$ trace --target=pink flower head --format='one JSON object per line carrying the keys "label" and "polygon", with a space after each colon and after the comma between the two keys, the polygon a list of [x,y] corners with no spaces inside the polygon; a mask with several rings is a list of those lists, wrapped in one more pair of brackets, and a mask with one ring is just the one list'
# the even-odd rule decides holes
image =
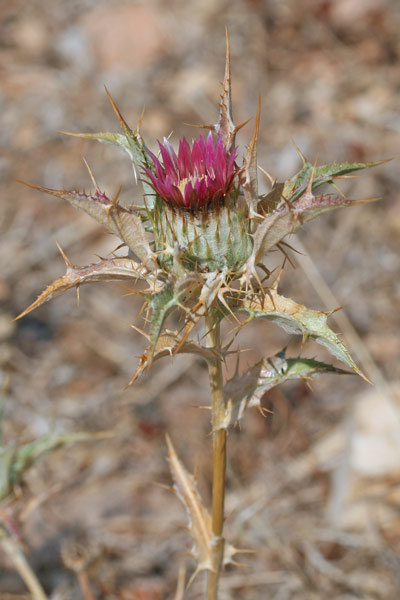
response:
{"label": "pink flower head", "polygon": [[162,162],[151,152],[147,151],[154,165],[155,173],[149,168],[144,166],[143,170],[155,192],[164,200],[177,207],[190,208],[200,208],[212,202],[219,201],[231,190],[233,181],[237,171],[235,170],[236,147],[229,154],[225,148],[220,135],[214,144],[211,131],[206,139],[202,136],[197,140],[193,140],[192,149],[184,136],[180,141],[177,155],[168,140],[164,138],[164,144],[159,143]]}

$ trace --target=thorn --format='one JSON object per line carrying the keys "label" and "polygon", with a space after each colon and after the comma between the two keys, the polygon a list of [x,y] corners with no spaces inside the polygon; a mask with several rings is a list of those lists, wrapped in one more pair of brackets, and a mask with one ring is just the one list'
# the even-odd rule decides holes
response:
{"label": "thorn", "polygon": [[55,240],[55,243],[68,269],[70,268],[74,268],[74,266],[70,261],[61,247],[59,243]]}
{"label": "thorn", "polygon": [[214,125],[210,124],[202,124],[204,125],[195,124],[184,122],[184,125],[191,127],[204,129],[208,129],[212,131],[214,130]]}
{"label": "thorn", "polygon": [[240,124],[236,126],[235,125],[234,132],[235,134],[246,125],[250,122],[252,118],[250,116],[250,118]]}
{"label": "thorn", "polygon": [[191,585],[198,574],[202,569],[198,566],[194,572],[191,576],[186,587],[186,590],[188,590]]}
{"label": "thorn", "polygon": [[83,157],[83,161],[85,164],[89,173],[89,175],[94,186],[97,192],[98,190],[99,192],[99,187],[95,179],[92,171],[88,163],[85,158],[86,157]]}
{"label": "thorn", "polygon": [[140,130],[142,125],[142,121],[145,113],[145,105],[143,105],[143,107],[139,117],[136,129],[136,135],[140,136]]}
{"label": "thorn", "polygon": [[236,322],[240,323],[240,321],[236,315],[234,313],[231,308],[226,301],[224,297],[225,293],[229,292],[229,288],[224,288],[226,289],[220,289],[217,294],[217,296],[219,300],[227,310]]}
{"label": "thorn", "polygon": [[228,87],[226,91],[228,95],[228,104],[229,114],[232,115],[232,109],[231,86],[231,73],[230,52],[230,48],[228,30],[226,25],[225,29],[226,45],[225,69],[224,84],[224,89],[225,87],[226,83]]}
{"label": "thorn", "polygon": [[171,457],[177,458],[176,452],[172,443],[170,436],[166,433],[165,436],[169,454],[170,458]]}
{"label": "thorn", "polygon": [[37,191],[43,192],[58,197],[60,193],[63,193],[59,190],[55,190],[48,188],[43,187],[32,183],[27,182],[23,180],[17,179],[15,182],[20,183]]}
{"label": "thorn", "polygon": [[86,135],[78,132],[70,132],[62,130],[57,130],[56,132],[60,134],[69,136],[74,137],[79,137],[81,138]]}
{"label": "thorn", "polygon": [[327,317],[329,317],[333,314],[343,309],[348,305],[346,304],[340,306],[336,308],[335,308],[330,311],[325,313]]}
{"label": "thorn", "polygon": [[312,187],[314,180],[317,162],[317,160],[315,160],[311,174],[305,193],[312,196]]}
{"label": "thorn", "polygon": [[249,565],[247,565],[243,563],[233,560],[229,560],[229,564],[230,564],[236,567],[241,568],[249,568]]}
{"label": "thorn", "polygon": [[278,243],[281,244],[287,247],[291,250],[297,254],[302,255],[300,256],[305,256],[305,254],[301,252],[289,244],[289,243],[282,241]]}
{"label": "thorn", "polygon": [[148,333],[136,326],[132,324],[131,323],[130,327],[142,335],[148,340],[150,340],[150,337]]}
{"label": "thorn", "polygon": [[176,494],[176,491],[173,486],[161,483],[161,482],[152,481],[151,483],[157,487],[164,489],[174,494]]}
{"label": "thorn", "polygon": [[272,289],[276,291],[278,289],[278,285],[284,270],[286,263],[286,258],[285,258],[282,265],[280,270],[276,278],[270,287]]}
{"label": "thorn", "polygon": [[281,247],[281,243],[277,243],[279,244],[276,244],[277,248],[281,251],[285,258],[294,269],[296,268],[296,266],[291,259],[287,252]]}
{"label": "thorn", "polygon": [[266,177],[267,177],[271,184],[273,187],[276,182],[276,178],[275,180],[264,168],[259,165],[258,166],[258,167]]}
{"label": "thorn", "polygon": [[291,138],[291,141],[303,163],[303,165],[307,163],[307,160],[297,145],[294,139],[295,138]]}
{"label": "thorn", "polygon": [[110,206],[106,206],[107,219],[111,218],[110,217],[110,211],[117,206],[119,197],[121,192],[122,186],[120,186],[117,192],[111,201],[111,202]]}
{"label": "thorn", "polygon": [[338,186],[336,183],[333,182],[329,184],[338,192],[339,196],[340,196],[344,199],[346,199],[346,196]]}
{"label": "thorn", "polygon": [[117,106],[108,90],[106,86],[104,86],[106,93],[114,111],[116,114],[122,129],[124,130],[125,134],[129,134],[134,135],[133,132],[122,116]]}

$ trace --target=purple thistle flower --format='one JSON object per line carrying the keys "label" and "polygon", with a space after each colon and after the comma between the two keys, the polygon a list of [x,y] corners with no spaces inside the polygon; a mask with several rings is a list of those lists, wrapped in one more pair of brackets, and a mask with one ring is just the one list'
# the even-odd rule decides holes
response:
{"label": "purple thistle flower", "polygon": [[214,144],[211,131],[206,139],[202,136],[197,140],[193,140],[192,149],[184,136],[180,141],[177,155],[168,140],[164,138],[164,144],[159,143],[162,163],[150,150],[146,150],[154,165],[155,171],[147,167],[142,168],[155,192],[164,200],[178,207],[196,209],[220,200],[231,191],[234,178],[237,173],[235,166],[236,147],[229,154],[224,146],[220,135]]}

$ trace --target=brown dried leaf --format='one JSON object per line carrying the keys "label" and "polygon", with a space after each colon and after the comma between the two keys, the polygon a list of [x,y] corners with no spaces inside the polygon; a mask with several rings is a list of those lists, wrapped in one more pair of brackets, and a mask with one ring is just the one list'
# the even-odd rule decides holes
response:
{"label": "brown dried leaf", "polygon": [[172,356],[175,354],[195,354],[200,356],[206,360],[213,358],[219,357],[218,351],[204,347],[193,340],[188,339],[182,343],[177,331],[173,331],[165,330],[159,337],[155,349],[153,353],[149,347],[140,358],[140,362],[136,371],[129,383],[128,386],[133,384],[137,378],[141,376],[144,371],[149,364],[154,361],[169,355]]}
{"label": "brown dried leaf", "polygon": [[[168,434],[166,437],[169,453],[168,459],[174,483],[173,489],[185,507],[188,515],[189,524],[188,529],[192,536],[194,544],[192,551],[192,555],[197,561],[197,567],[189,581],[189,585],[201,570],[211,570],[212,566],[212,525],[211,516],[203,504],[199,494],[194,476],[190,475],[180,461],[176,453]],[[248,550],[238,549],[225,540],[224,547],[224,557],[223,564],[226,565],[230,563],[236,564],[233,560],[233,556],[238,553],[249,552]]]}
{"label": "brown dried leaf", "polygon": [[211,523],[211,518],[200,497],[194,477],[188,473],[180,461],[176,453],[168,434],[166,438],[169,454],[168,459],[174,484],[174,490],[186,509],[188,516],[190,533],[193,539],[194,545],[192,552],[194,557],[197,561],[198,565],[194,574],[191,579],[192,580],[197,573],[202,570],[211,568],[211,542],[212,538]]}
{"label": "brown dried leaf", "polygon": [[73,266],[68,260],[66,273],[47,287],[34,302],[17,317],[18,320],[52,298],[71,288],[80,286],[85,284],[105,281],[128,280],[136,280],[140,278],[144,279],[148,273],[146,268],[129,258],[114,258],[112,259],[103,259],[91,265],[81,267]]}

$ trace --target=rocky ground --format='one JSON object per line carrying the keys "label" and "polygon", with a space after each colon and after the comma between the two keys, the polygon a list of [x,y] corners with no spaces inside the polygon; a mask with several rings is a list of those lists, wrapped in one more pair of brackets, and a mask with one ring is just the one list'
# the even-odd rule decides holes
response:
{"label": "rocky ground", "polygon": [[[242,556],[243,568],[229,567],[223,578],[221,599],[326,600],[374,599],[394,600],[399,597],[400,505],[400,318],[400,208],[398,156],[400,137],[400,5],[394,0],[284,0],[189,1],[53,0],[2,0],[0,7],[0,264],[0,369],[4,400],[3,433],[5,443],[28,441],[51,431],[110,431],[114,436],[58,449],[27,473],[13,503],[2,508],[2,517],[16,520],[31,564],[51,600],[83,598],[73,566],[78,551],[88,556],[87,576],[95,599],[124,600],[182,599],[176,590],[180,565],[185,564],[188,579],[195,564],[183,556],[190,548],[184,510],[175,496],[155,483],[170,484],[164,434],[168,432],[188,470],[197,467],[199,490],[209,504],[211,463],[209,413],[196,407],[209,403],[205,364],[186,356],[161,361],[133,387],[124,391],[146,342],[132,328],[141,302],[116,283],[82,288],[79,307],[71,291],[17,322],[12,321],[48,283],[65,272],[55,239],[74,264],[84,265],[112,251],[119,242],[70,206],[15,183],[17,178],[52,188],[91,187],[82,156],[87,159],[102,188],[128,202],[141,200],[129,161],[116,149],[60,135],[57,130],[84,131],[119,129],[103,88],[106,84],[128,122],[134,126],[144,105],[143,135],[152,148],[163,135],[197,135],[186,123],[215,123],[224,63],[224,29],[227,25],[231,43],[235,121],[239,123],[255,115],[258,93],[263,97],[258,162],[278,180],[292,174],[301,166],[291,138],[313,162],[395,159],[340,185],[351,198],[382,197],[381,201],[319,218],[289,241],[304,255],[294,255],[282,278],[282,292],[314,308],[346,307],[331,317],[332,327],[341,333],[374,385],[353,377],[328,376],[311,384],[293,383],[277,389],[264,398],[264,406],[273,412],[266,418],[251,410],[229,437],[226,533],[235,545],[256,551]],[[255,358],[274,354],[289,342],[285,333],[266,323],[240,332],[240,346],[254,348],[242,358],[243,368]],[[0,553],[0,599],[19,600],[30,597],[8,558]],[[203,598],[204,577],[201,573],[184,595],[185,600]],[[251,137],[251,122],[237,136],[242,150]],[[310,345],[305,353],[326,357],[321,349]],[[260,185],[268,190],[268,181],[260,172]],[[280,265],[281,257],[275,254],[270,265]],[[288,350],[300,348],[295,339]]]}

